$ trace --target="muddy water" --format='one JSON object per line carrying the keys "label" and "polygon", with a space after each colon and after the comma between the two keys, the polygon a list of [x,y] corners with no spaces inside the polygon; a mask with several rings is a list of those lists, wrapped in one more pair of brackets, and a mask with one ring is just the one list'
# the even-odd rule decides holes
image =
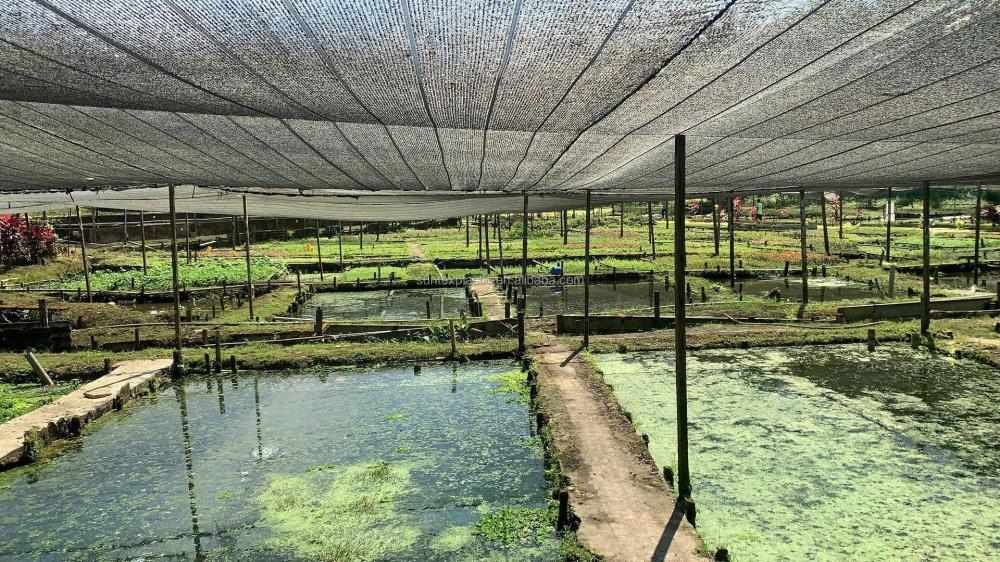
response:
{"label": "muddy water", "polygon": [[[1000,416],[1000,376],[991,368],[894,346],[882,347],[870,355],[860,345],[737,351],[733,350],[701,351],[689,355],[690,458],[699,529],[709,546],[727,546],[738,561],[777,560],[996,560],[1000,554]],[[633,412],[640,432],[650,434],[650,449],[659,465],[675,465],[675,403],[672,353],[603,355],[598,360],[622,405]]]}
{"label": "muddy water", "polygon": [[512,394],[498,394],[497,374],[511,370],[507,363],[475,363],[461,366],[425,366],[417,376],[411,367],[368,372],[327,370],[299,374],[259,373],[232,378],[195,378],[111,417],[64,454],[44,463],[0,474],[0,560],[137,560],[162,559],[211,560],[555,560],[559,551],[550,527],[537,538],[503,547],[472,534],[474,523],[484,515],[505,507],[546,508],[541,449],[536,439],[530,439],[528,409]]}
{"label": "muddy water", "polygon": [[[620,282],[615,285],[611,283],[592,283],[590,287],[591,311],[597,313],[614,310],[653,307],[653,291],[660,291],[661,306],[672,304],[673,292],[664,290],[663,282],[640,281],[642,282]],[[558,286],[529,286],[527,298],[529,315],[535,315],[541,310],[545,315],[568,314],[582,314],[584,288],[582,284]]]}
{"label": "muddy water", "polygon": [[[818,278],[809,278],[808,287],[810,302],[819,302],[849,300],[865,300],[880,298],[877,290],[871,289],[865,284],[834,277]],[[801,302],[802,297],[801,279],[791,277],[787,278],[765,279],[743,281],[743,290],[745,295],[766,298],[778,291],[782,300],[792,302]]]}
{"label": "muddy water", "polygon": [[431,318],[457,318],[464,312],[468,314],[467,302],[463,288],[428,288],[424,289],[407,289],[317,293],[303,305],[302,312],[303,317],[314,318],[317,306],[323,309],[325,319],[334,320],[371,320],[402,321],[426,319],[426,302],[431,301]]}

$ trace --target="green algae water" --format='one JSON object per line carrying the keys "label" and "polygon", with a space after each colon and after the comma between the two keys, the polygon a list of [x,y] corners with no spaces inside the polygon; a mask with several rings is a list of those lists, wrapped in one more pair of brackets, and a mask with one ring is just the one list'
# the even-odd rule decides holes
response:
{"label": "green algae water", "polygon": [[[691,353],[688,358],[690,459],[699,531],[709,547],[726,546],[737,561],[997,560],[1000,552],[1000,377],[995,369],[899,346],[885,346],[870,354],[862,344],[751,350],[710,350]],[[658,464],[677,467],[673,352],[598,356],[599,365],[621,404],[632,412],[640,432],[650,435],[650,449]]]}
{"label": "green algae water", "polygon": [[[266,561],[511,560],[557,560],[560,548],[553,533],[540,442],[530,434],[529,411],[517,391],[509,362],[481,362],[464,365],[387,368],[367,372],[318,368],[306,373],[261,372],[229,377],[191,378],[104,420],[62,455],[0,475],[0,560],[262,560]],[[490,528],[507,513],[536,514],[537,524],[503,537],[490,537]]]}
{"label": "green algae water", "polygon": [[321,307],[327,320],[385,321],[406,321],[426,319],[428,300],[431,304],[431,318],[456,318],[463,312],[468,312],[464,289],[459,287],[435,288],[324,292],[317,293],[304,304],[301,310],[303,318],[314,318],[316,309]]}

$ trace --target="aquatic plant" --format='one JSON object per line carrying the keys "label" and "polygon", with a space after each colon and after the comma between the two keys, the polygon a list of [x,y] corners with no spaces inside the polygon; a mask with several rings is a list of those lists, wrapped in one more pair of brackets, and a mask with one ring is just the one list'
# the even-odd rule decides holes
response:
{"label": "aquatic plant", "polygon": [[[172,289],[172,270],[169,262],[151,265],[145,273],[141,270],[111,271],[103,271],[92,273],[90,279],[92,290],[129,290],[164,291]],[[204,259],[191,263],[180,263],[178,268],[179,282],[188,287],[218,286],[224,283],[235,286],[246,282],[246,263],[242,260],[216,259]],[[269,278],[283,276],[286,272],[284,265],[268,258],[257,257],[251,259],[251,275],[255,281],[262,281]],[[57,288],[74,289],[83,285],[82,275],[58,284]]]}
{"label": "aquatic plant", "polygon": [[262,510],[261,526],[271,529],[274,535],[264,540],[268,547],[307,559],[334,562],[362,562],[393,558],[411,549],[421,534],[409,515],[395,510],[394,505],[397,497],[413,486],[408,467],[381,462],[371,464],[358,464],[335,470],[312,471],[303,476],[282,476],[273,478],[259,499]]}
{"label": "aquatic plant", "polygon": [[475,534],[483,537],[488,540],[505,544],[514,544],[526,541],[554,529],[557,517],[555,510],[548,508],[518,508],[506,507],[481,517],[475,524]]}
{"label": "aquatic plant", "polygon": [[498,388],[489,392],[493,393],[515,394],[518,395],[510,400],[525,404],[530,402],[530,389],[527,383],[527,373],[520,370],[512,370],[506,372],[490,375],[489,380],[496,382]]}

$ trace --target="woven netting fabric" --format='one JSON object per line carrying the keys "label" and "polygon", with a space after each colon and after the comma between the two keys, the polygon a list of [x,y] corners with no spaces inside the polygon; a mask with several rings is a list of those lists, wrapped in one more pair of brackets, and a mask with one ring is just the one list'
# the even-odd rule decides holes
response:
{"label": "woven netting fabric", "polygon": [[412,213],[451,207],[459,215],[478,199],[516,207],[520,193],[564,195],[577,202],[582,191],[639,198],[670,195],[673,185],[674,136],[687,136],[687,179],[690,192],[774,190],[802,186],[815,190],[1000,178],[1000,2],[981,0],[828,0],[824,1],[608,0],[594,3],[569,0],[357,0],[346,2],[303,0],[0,0],[0,204],[25,204],[31,191],[131,186],[138,205],[164,183],[207,186],[202,212],[230,213],[233,199],[224,188],[251,188],[257,198],[310,211],[311,196],[292,204],[290,194],[329,191],[405,196],[388,205],[383,197],[356,197],[354,205],[377,204],[387,220],[420,218]]}

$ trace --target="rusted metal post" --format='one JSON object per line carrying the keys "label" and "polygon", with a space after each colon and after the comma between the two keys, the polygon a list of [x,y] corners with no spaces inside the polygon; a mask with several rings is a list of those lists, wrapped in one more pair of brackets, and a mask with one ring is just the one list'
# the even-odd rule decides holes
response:
{"label": "rusted metal post", "polygon": [[648,201],[647,205],[648,225],[648,231],[649,241],[651,249],[651,254],[653,259],[655,260],[657,256],[656,251],[656,245],[654,229],[654,225],[652,209],[652,203]]}
{"label": "rusted metal post", "polygon": [[682,500],[692,495],[688,455],[687,376],[686,361],[686,314],[683,288],[686,284],[686,240],[685,236],[686,162],[686,139],[684,135],[676,135],[674,142],[674,182],[675,196],[674,253],[675,283],[675,371],[677,426],[677,455],[679,488],[678,493]]}
{"label": "rusted metal post", "polygon": [[830,256],[830,246],[828,232],[828,228],[826,206],[826,201],[825,192],[821,192],[820,195],[821,208],[822,226],[824,249],[826,255]]}
{"label": "rusted metal post", "polygon": [[800,239],[801,261],[802,309],[800,307],[800,315],[804,314],[804,308],[808,303],[808,271],[807,248],[804,189],[800,188],[799,192],[800,202]]}
{"label": "rusted metal post", "polygon": [[974,221],[975,229],[974,255],[973,276],[973,284],[978,286],[980,269],[980,248],[982,200],[982,184],[980,181],[976,188],[976,200]]}
{"label": "rusted metal post", "polygon": [[921,297],[922,306],[921,323],[921,333],[926,335],[929,331],[930,323],[930,181],[922,181],[923,197],[923,223],[922,227],[923,243],[923,289]]}
{"label": "rusted metal post", "polygon": [[728,238],[729,248],[729,269],[731,289],[735,287],[735,281],[736,277],[735,268],[735,249],[734,226],[735,221],[734,212],[733,197],[729,196],[727,203]]}
{"label": "rusted metal post", "polygon": [[585,252],[584,275],[584,323],[583,346],[588,348],[590,335],[590,263],[591,255],[590,242],[591,220],[592,207],[591,204],[591,190],[586,190],[585,233]]}
{"label": "rusted metal post", "polygon": [[323,281],[324,279],[324,267],[322,258],[322,254],[320,238],[320,224],[318,218],[315,222],[316,228],[316,245],[318,261],[319,268],[320,280]]}
{"label": "rusted metal post", "polygon": [[176,208],[175,187],[172,183],[168,188],[170,224],[172,283],[173,305],[175,365],[180,356],[180,352],[182,348],[181,340],[180,321],[181,323],[180,311],[179,273],[178,268],[176,220]]}
{"label": "rusted metal post", "polygon": [[144,219],[144,212],[140,211],[139,215],[140,223],[140,243],[143,271],[145,273],[147,273],[148,269],[146,247],[145,224]]}
{"label": "rusted metal post", "polygon": [[85,282],[85,286],[87,295],[88,302],[93,302],[90,280],[89,267],[86,245],[85,235],[82,222],[82,217],[80,207],[76,205],[76,210],[81,246],[81,252]]}
{"label": "rusted metal post", "polygon": [[891,226],[893,214],[892,211],[892,187],[890,186],[887,191],[886,216],[886,227],[885,258],[885,263],[891,263]]}
{"label": "rusted metal post", "polygon": [[250,244],[250,232],[247,199],[244,194],[242,201],[244,214],[243,212],[245,235],[245,255],[247,279],[247,292],[249,320],[254,321],[254,311],[253,307],[254,299],[254,292],[251,269]]}

